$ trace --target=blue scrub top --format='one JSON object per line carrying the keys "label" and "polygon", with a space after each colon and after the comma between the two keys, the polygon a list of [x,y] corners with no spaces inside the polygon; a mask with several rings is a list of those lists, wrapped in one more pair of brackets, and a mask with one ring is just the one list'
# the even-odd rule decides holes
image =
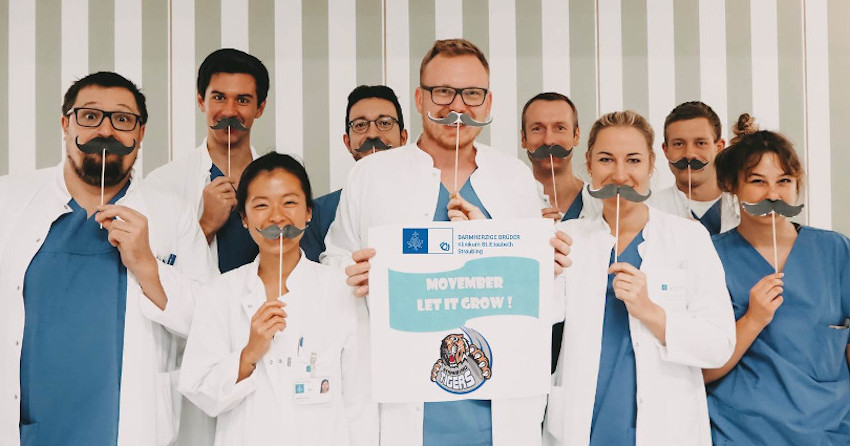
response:
{"label": "blue scrub top", "polygon": [[720,233],[721,227],[721,205],[722,199],[718,199],[703,215],[702,217],[697,217],[696,214],[691,211],[691,215],[707,229],[712,236]]}
{"label": "blue scrub top", "polygon": [[[708,403],[714,445],[850,445],[850,375],[845,352],[850,338],[850,329],[829,327],[846,325],[845,318],[850,317],[850,241],[842,234],[802,226],[784,266],[783,303],[777,310],[772,321],[758,336],[739,362],[725,377],[708,385]],[[735,229],[712,238],[723,265],[736,319],[740,319],[748,309],[750,289],[765,276],[774,272],[773,267]]]}
{"label": "blue scrub top", "polygon": [[[637,412],[636,395],[636,365],[629,324],[629,316],[625,303],[616,297],[612,284],[615,274],[610,274],[607,278],[607,286],[600,359],[591,428],[590,445],[606,446],[635,445],[635,428]],[[637,247],[644,239],[640,231],[618,257],[618,262],[628,263],[639,269],[643,261]],[[612,249],[609,265],[614,264],[614,253]]]}
{"label": "blue scrub top", "polygon": [[[423,434],[423,446],[492,446],[492,427],[491,400],[461,400],[449,402],[425,402],[424,407]],[[433,221],[449,221],[447,206],[450,199],[448,190],[441,183],[440,190]],[[478,207],[487,218],[491,218],[472,187],[468,179],[460,191],[460,195],[468,202]]]}
{"label": "blue scrub top", "polygon": [[[564,322],[559,322],[553,325],[552,332],[551,367],[551,373],[554,374],[560,354],[564,328]],[[564,215],[561,221],[565,221],[578,218],[583,208],[583,199],[581,191],[580,191]]]}
{"label": "blue scrub top", "polygon": [[324,241],[330,226],[334,220],[340,199],[342,190],[341,189],[325,195],[314,200],[311,220],[304,233],[300,241],[300,246],[307,258],[318,263],[320,254],[325,251],[325,245]]}
{"label": "blue scrub top", "polygon": [[[241,217],[238,212],[234,209],[230,214],[225,224],[220,228],[216,234],[218,264],[220,272],[224,273],[231,270],[252,262],[259,253],[258,247],[251,237],[247,228],[243,227]],[[213,180],[224,175],[220,169],[213,164],[210,170],[210,179]]]}
{"label": "blue scrub top", "polygon": [[[121,260],[119,251],[107,241],[107,232],[72,199],[68,204],[72,212],[64,214],[54,221],[41,247],[29,264],[24,280],[25,323],[20,365],[21,402],[20,407],[21,446],[84,445],[115,445],[117,441],[127,283],[127,272]],[[123,196],[130,182],[109,202],[114,203]]]}

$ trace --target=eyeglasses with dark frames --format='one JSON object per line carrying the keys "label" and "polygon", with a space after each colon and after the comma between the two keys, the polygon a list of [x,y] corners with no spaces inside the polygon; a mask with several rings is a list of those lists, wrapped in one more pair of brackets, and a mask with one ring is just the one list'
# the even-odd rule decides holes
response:
{"label": "eyeglasses with dark frames", "polygon": [[427,86],[421,85],[420,87],[430,93],[432,101],[438,105],[450,105],[458,94],[461,96],[463,102],[468,106],[479,106],[483,104],[488,94],[488,89],[484,88],[476,87],[456,88],[448,86]]}
{"label": "eyeglasses with dark frames", "polygon": [[74,115],[79,126],[91,128],[99,127],[104,119],[108,117],[113,128],[119,131],[132,131],[138,126],[141,119],[140,115],[124,111],[106,111],[94,108],[72,108],[66,115]]}
{"label": "eyeglasses with dark frames", "polygon": [[369,120],[362,118],[355,119],[348,122],[348,128],[355,132],[355,133],[362,134],[367,132],[371,124],[374,123],[379,131],[385,132],[390,130],[399,122],[396,118],[389,116],[380,116],[374,120]]}

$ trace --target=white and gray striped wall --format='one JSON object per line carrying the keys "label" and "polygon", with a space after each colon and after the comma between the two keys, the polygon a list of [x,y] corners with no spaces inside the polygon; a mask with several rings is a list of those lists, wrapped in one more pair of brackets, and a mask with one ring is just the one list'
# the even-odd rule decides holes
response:
{"label": "white and gray striped wall", "polygon": [[[25,171],[58,164],[62,153],[59,120],[62,95],[73,80],[96,70],[116,70],[138,83],[147,96],[150,115],[140,163],[144,173],[197,146],[206,131],[195,101],[196,68],[208,53],[220,47],[237,47],[258,56],[270,69],[271,89],[265,115],[255,123],[252,141],[261,152],[273,148],[302,155],[318,195],[341,187],[353,162],[341,142],[347,93],[356,85],[386,83],[398,93],[412,138],[422,127],[412,102],[421,58],[435,38],[466,37],[480,46],[490,59],[494,124],[483,133],[481,141],[519,157],[519,113],[524,102],[537,92],[553,90],[568,94],[576,101],[585,135],[598,114],[627,107],[646,115],[659,134],[665,115],[679,102],[700,99],[711,105],[724,121],[724,134],[740,112],[752,112],[765,128],[783,131],[794,143],[807,165],[806,220],[813,225],[850,233],[850,149],[850,2],[839,0],[213,0],[0,0],[0,33],[9,44],[0,46],[0,174]],[[672,177],[660,156],[655,186],[669,185]]]}

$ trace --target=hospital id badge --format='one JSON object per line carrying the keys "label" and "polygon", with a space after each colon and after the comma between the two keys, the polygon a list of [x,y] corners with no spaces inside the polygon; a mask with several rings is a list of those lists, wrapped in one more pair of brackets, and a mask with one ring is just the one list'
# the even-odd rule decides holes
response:
{"label": "hospital id badge", "polygon": [[333,398],[333,392],[331,392],[331,381],[329,377],[325,376],[311,377],[295,381],[293,385],[293,399],[296,405],[303,405],[320,404],[332,402]]}

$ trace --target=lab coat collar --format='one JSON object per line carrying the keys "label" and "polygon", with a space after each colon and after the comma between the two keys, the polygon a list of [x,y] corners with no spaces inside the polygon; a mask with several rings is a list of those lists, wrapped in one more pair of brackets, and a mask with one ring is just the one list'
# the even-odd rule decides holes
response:
{"label": "lab coat collar", "polygon": [[[208,175],[210,170],[213,164],[213,163],[209,154],[209,150],[207,144],[208,140],[206,136],[202,142],[197,148],[201,155],[200,162],[201,162],[201,166]],[[250,149],[252,157],[252,160],[258,158],[258,155],[253,145],[250,145]]]}
{"label": "lab coat collar", "polygon": [[[245,292],[241,295],[242,307],[250,319],[261,305],[266,301],[266,293],[264,285],[258,275],[258,270],[260,258],[258,254],[254,261],[244,267],[245,281]],[[300,258],[295,266],[286,279],[285,283],[285,287],[288,291],[284,300],[288,300],[301,291],[310,288],[309,275],[306,271],[310,262],[307,258],[302,250],[300,250]]]}
{"label": "lab coat collar", "polygon": [[[661,212],[652,207],[643,203],[647,206],[649,213],[649,217],[647,222],[642,231],[643,241],[639,244],[637,248],[641,258],[646,258],[646,243],[648,239],[661,238],[661,234],[659,234],[659,227],[657,221],[661,218],[659,214]],[[593,220],[595,225],[604,232],[604,239],[610,244],[609,249],[613,248],[615,240],[612,234],[612,228],[603,217],[601,207],[599,213]]]}
{"label": "lab coat collar", "polygon": [[[63,159],[56,168],[54,179],[54,190],[57,197],[61,200],[63,204],[66,204],[73,198],[68,190],[64,175],[64,166],[67,160]],[[138,183],[140,183],[141,177],[137,175],[137,172],[134,165],[130,170],[129,179],[130,184],[126,193],[118,202],[122,201],[133,193],[138,189]]]}
{"label": "lab coat collar", "polygon": [[[492,155],[489,151],[489,147],[479,143],[478,141],[473,141],[473,147],[475,151],[475,163],[478,168],[491,164],[490,160],[492,160]],[[421,132],[411,144],[407,144],[413,149],[415,149],[416,155],[416,159],[422,161],[423,163],[427,162],[433,168],[433,159],[429,153],[428,153],[419,146],[421,136]]]}

